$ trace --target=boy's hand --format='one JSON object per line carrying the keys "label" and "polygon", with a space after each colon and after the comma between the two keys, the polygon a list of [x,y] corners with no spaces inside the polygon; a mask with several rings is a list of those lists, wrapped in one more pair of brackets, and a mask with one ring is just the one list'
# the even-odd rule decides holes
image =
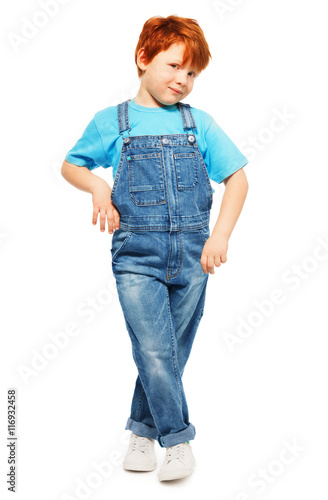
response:
{"label": "boy's hand", "polygon": [[100,213],[100,231],[105,232],[105,222],[107,218],[108,229],[108,233],[112,234],[114,230],[119,229],[120,215],[118,211],[111,201],[111,194],[112,190],[108,184],[102,178],[98,178],[96,183],[91,190],[92,195],[93,209],[92,224],[97,225],[98,213]]}
{"label": "boy's hand", "polygon": [[221,263],[225,263],[227,260],[228,240],[229,238],[220,234],[213,233],[207,240],[203,248],[202,254],[200,260],[202,268],[205,274],[209,273],[214,274],[215,272],[214,267],[220,267]]}

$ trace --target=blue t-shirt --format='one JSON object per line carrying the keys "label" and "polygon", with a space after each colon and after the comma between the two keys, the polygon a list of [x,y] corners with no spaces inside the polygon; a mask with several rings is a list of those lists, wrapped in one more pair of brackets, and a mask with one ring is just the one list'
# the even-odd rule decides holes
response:
{"label": "blue t-shirt", "polygon": [[[91,170],[100,166],[104,168],[112,167],[114,180],[120,159],[123,138],[118,131],[117,106],[110,106],[96,113],[85,129],[82,136],[68,153],[65,158],[67,162],[80,166],[84,166]],[[226,178],[247,164],[248,160],[209,114],[191,106],[191,110],[196,123],[195,136],[208,172],[209,178],[216,182],[220,183]],[[130,136],[151,135],[184,134],[188,131],[183,129],[182,117],[177,104],[170,105],[163,107],[147,107],[139,105],[132,99],[129,103],[129,121],[131,129]],[[123,135],[128,136],[127,130]]]}

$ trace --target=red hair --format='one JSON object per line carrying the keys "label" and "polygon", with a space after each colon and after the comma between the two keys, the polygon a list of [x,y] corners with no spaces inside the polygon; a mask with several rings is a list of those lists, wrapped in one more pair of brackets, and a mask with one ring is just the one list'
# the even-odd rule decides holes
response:
{"label": "red hair", "polygon": [[196,20],[172,15],[167,17],[157,16],[152,17],[145,22],[135,50],[135,62],[137,66],[139,79],[144,73],[137,64],[137,56],[140,49],[144,48],[144,60],[145,64],[149,64],[158,53],[168,50],[171,45],[175,43],[183,43],[185,47],[182,66],[189,60],[192,67],[194,67],[198,75],[209,63],[211,56],[208,45],[203,32]]}

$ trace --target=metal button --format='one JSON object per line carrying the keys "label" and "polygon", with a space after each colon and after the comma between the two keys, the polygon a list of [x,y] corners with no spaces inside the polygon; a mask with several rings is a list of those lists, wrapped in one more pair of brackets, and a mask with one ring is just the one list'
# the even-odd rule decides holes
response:
{"label": "metal button", "polygon": [[123,143],[125,144],[129,144],[130,142],[130,138],[129,137],[125,137],[124,139],[123,137]]}
{"label": "metal button", "polygon": [[167,138],[163,138],[162,141],[164,144],[168,144],[169,140]]}
{"label": "metal button", "polygon": [[188,141],[192,143],[195,141],[195,137],[193,135],[189,135],[191,136],[188,136]]}

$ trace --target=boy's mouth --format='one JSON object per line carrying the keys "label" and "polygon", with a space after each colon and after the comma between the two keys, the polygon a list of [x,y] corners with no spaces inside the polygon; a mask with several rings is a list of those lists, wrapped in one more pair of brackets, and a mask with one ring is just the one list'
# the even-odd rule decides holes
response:
{"label": "boy's mouth", "polygon": [[176,89],[169,87],[171,90],[178,94],[179,94],[183,93],[177,89]]}

